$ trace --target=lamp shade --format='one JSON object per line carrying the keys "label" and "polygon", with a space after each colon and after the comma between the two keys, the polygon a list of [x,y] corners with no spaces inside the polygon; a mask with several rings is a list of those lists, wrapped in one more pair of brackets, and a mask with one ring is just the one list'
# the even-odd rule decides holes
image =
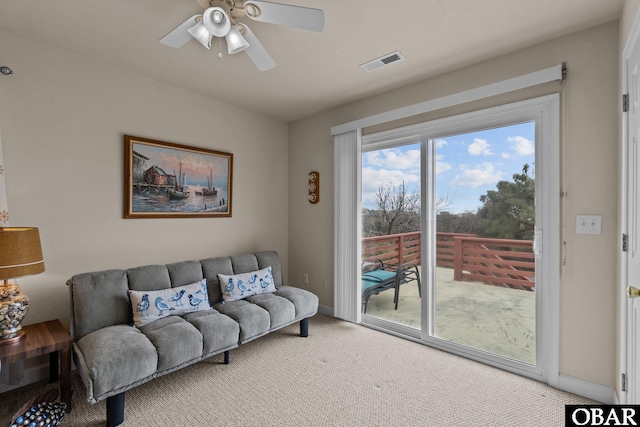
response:
{"label": "lamp shade", "polygon": [[0,228],[0,280],[4,280],[24,276],[41,273],[45,270],[44,261],[39,234],[38,228],[28,227],[7,227],[5,228]]}

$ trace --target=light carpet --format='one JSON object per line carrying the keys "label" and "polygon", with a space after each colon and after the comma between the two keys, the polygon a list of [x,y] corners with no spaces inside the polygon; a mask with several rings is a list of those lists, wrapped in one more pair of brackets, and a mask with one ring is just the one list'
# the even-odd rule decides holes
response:
{"label": "light carpet", "polygon": [[[301,339],[297,323],[231,351],[231,364],[224,365],[219,355],[132,389],[126,393],[125,426],[351,426],[563,426],[565,404],[591,404],[595,402],[495,368],[371,329],[318,314],[310,320],[310,337]],[[105,422],[105,401],[93,405],[86,403],[80,380],[74,380],[73,412],[65,416],[63,426],[102,426]],[[0,395],[0,425],[8,425],[11,415],[31,397],[57,384],[37,383]]]}

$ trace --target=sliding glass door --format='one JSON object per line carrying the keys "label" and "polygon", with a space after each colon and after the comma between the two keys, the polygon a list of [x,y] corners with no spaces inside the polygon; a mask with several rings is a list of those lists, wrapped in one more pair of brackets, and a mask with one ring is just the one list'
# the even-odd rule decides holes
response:
{"label": "sliding glass door", "polygon": [[410,139],[370,145],[362,151],[362,313],[375,318],[392,322],[397,326],[406,326],[420,331],[421,326],[421,289],[420,285],[422,196],[421,191],[421,142]]}
{"label": "sliding glass door", "polygon": [[431,217],[435,222],[435,239],[430,235],[431,245],[435,246],[430,263],[436,267],[431,271],[433,337],[494,355],[536,365],[536,325],[535,258],[533,252],[533,240],[535,228],[535,122],[525,122],[461,134],[445,136],[432,141],[435,172],[432,176],[434,188]]}
{"label": "sliding glass door", "polygon": [[[535,100],[369,135],[362,136],[361,177],[362,238],[360,274],[361,316],[363,322],[460,354],[539,379],[545,379],[548,362],[543,356],[548,345],[548,321],[542,313],[555,305],[555,300],[544,297],[545,287],[556,288],[558,272],[549,266],[557,265],[559,254],[555,242],[557,227],[558,149],[548,146],[557,129],[551,119],[549,99],[543,101]],[[543,256],[542,241],[547,242]]]}

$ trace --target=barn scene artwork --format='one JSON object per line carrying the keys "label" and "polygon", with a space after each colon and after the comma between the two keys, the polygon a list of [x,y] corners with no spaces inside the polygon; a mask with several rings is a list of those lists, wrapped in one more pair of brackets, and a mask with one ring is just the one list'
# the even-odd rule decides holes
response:
{"label": "barn scene artwork", "polygon": [[227,153],[125,135],[125,218],[222,217],[231,217],[232,160],[234,155]]}

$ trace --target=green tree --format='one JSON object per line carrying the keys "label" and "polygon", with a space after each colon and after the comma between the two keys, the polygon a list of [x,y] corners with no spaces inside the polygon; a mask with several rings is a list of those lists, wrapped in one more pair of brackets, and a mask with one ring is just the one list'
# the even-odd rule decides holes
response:
{"label": "green tree", "polygon": [[535,220],[535,208],[534,204],[535,188],[535,180],[530,174],[530,165],[524,164],[522,174],[513,174],[513,182],[501,181],[497,183],[497,190],[489,190],[486,195],[481,196],[480,201],[484,204],[479,209],[477,214],[480,224],[481,235],[485,237],[525,240],[533,240]]}
{"label": "green tree", "polygon": [[459,213],[452,213],[445,211],[437,213],[436,223],[437,231],[447,233],[478,234],[479,229],[475,211],[466,211]]}

